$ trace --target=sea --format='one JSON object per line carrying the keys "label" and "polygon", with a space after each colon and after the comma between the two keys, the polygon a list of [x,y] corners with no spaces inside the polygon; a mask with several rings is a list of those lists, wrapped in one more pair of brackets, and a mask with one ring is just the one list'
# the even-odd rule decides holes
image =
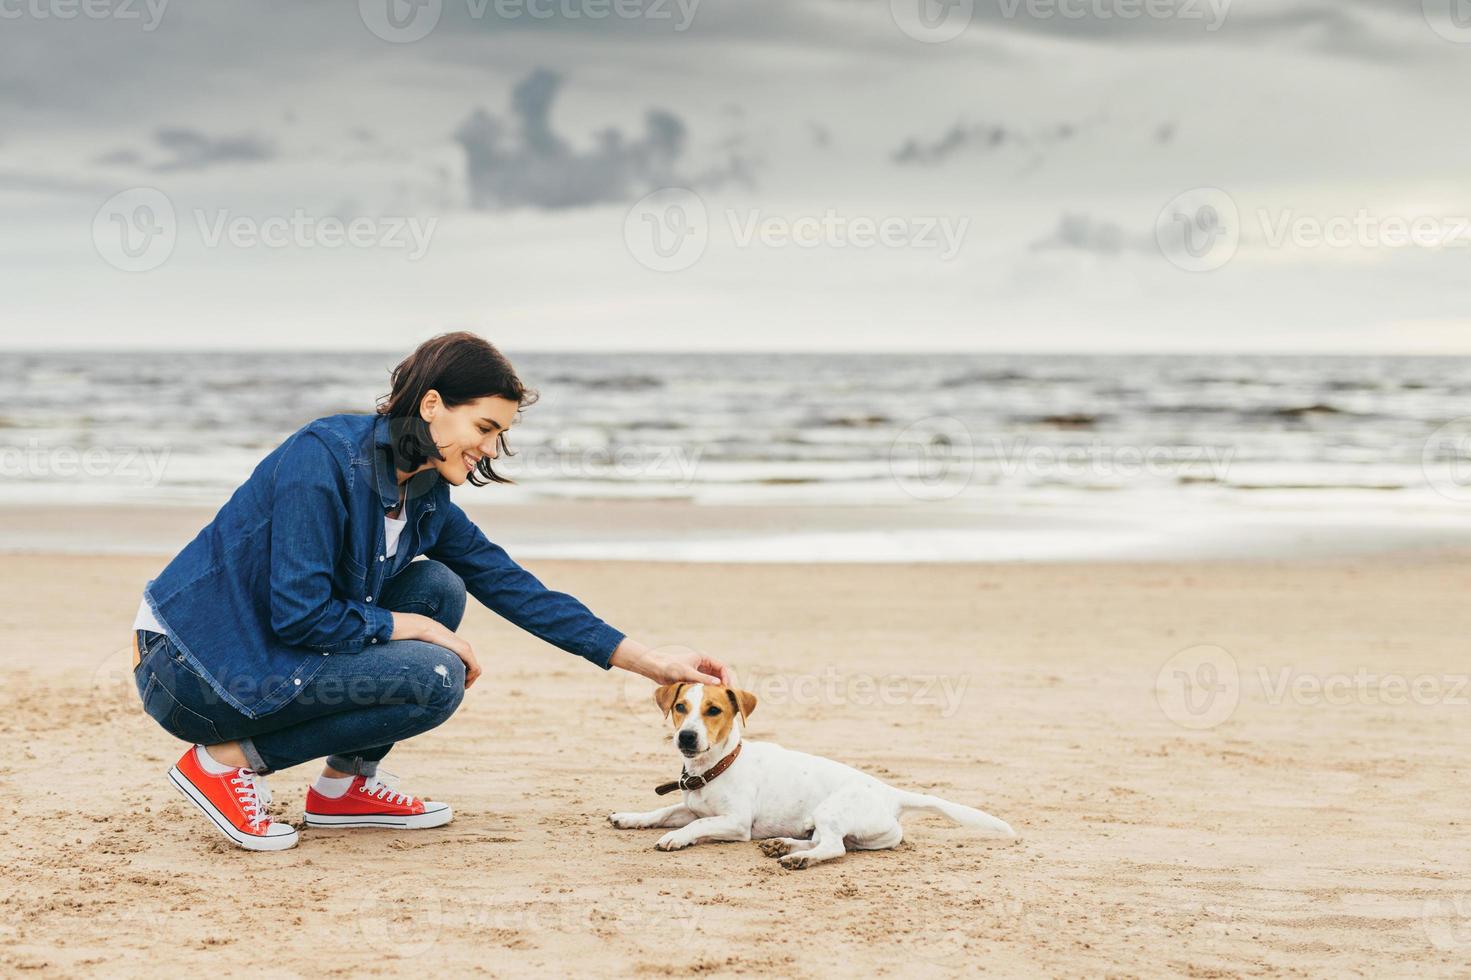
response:
{"label": "sea", "polygon": [[[735,545],[665,549],[680,557],[903,558],[1032,557],[1153,545],[1243,541],[1243,529],[1271,524],[1318,530],[1325,541],[1373,527],[1412,529],[1423,544],[1464,533],[1471,510],[1471,357],[1291,355],[1088,355],[968,353],[564,352],[506,350],[522,380],[539,393],[508,434],[511,452],[495,464],[515,484],[454,488],[456,501],[512,503],[590,499],[672,500],[700,506],[816,508],[828,520],[847,509],[865,516],[844,546],[801,547],[799,532],[753,550]],[[273,447],[315,417],[344,412],[371,413],[386,396],[401,351],[181,351],[12,352],[0,359],[0,503],[219,505]],[[625,556],[637,545],[601,539],[582,549],[568,542],[539,550],[560,555]],[[913,514],[944,517],[914,529]]]}

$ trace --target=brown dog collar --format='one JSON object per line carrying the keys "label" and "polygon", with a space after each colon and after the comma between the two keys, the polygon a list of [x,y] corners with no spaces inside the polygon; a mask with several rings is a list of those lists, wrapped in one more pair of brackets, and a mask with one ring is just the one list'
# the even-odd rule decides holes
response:
{"label": "brown dog collar", "polygon": [[733,750],[702,775],[691,776],[683,768],[679,780],[665,783],[655,788],[656,795],[664,795],[677,789],[686,790],[697,790],[707,785],[726,770],[740,753],[742,743],[738,742]]}

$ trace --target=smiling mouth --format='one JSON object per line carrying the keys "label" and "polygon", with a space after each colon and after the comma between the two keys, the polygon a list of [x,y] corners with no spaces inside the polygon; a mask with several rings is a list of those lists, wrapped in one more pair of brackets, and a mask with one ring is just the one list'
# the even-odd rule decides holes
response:
{"label": "smiling mouth", "polygon": [[467,469],[474,469],[479,460],[478,458],[472,457],[467,453],[462,453],[462,460],[465,464]]}

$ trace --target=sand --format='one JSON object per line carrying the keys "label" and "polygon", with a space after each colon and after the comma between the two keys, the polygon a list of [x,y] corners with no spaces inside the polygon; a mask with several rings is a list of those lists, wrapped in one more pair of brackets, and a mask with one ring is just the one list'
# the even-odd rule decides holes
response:
{"label": "sand", "polygon": [[[598,669],[536,640],[473,602],[461,631],[477,648],[487,673],[446,726],[396,748],[385,764],[408,789],[455,804],[455,822],[431,831],[305,831],[296,850],[252,855],[227,846],[163,779],[181,747],[142,713],[127,673],[128,627],[157,556],[9,553],[0,564],[3,876],[0,880],[0,971],[8,975],[247,973],[258,977],[485,971],[500,975],[1057,975],[1464,975],[1471,960],[1471,907],[1465,622],[1471,565],[1453,555],[1180,564],[760,565],[527,561],[528,568],[648,643],[693,645],[725,657],[760,699],[749,735],[860,765],[890,782],[982,807],[1012,823],[1021,839],[1000,843],[926,814],[908,817],[903,845],[788,872],[747,842],[655,852],[656,831],[615,831],[604,815],[666,802],[651,790],[679,770],[644,679]],[[298,822],[311,766],[273,775],[276,815]]]}

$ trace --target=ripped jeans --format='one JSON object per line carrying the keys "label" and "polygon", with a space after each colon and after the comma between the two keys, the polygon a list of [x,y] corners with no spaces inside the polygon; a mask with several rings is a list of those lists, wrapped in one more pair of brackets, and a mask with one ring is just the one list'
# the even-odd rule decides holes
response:
{"label": "ripped jeans", "polygon": [[[342,772],[371,776],[394,743],[435,728],[450,717],[463,699],[465,675],[464,663],[446,647],[419,640],[393,640],[353,654],[331,655],[319,673],[283,708],[257,719],[250,719],[223,701],[209,684],[191,668],[165,634],[138,629],[141,660],[134,677],[146,712],[171,734],[185,741],[204,744],[238,741],[250,767],[261,775],[324,757],[328,766]],[[432,617],[452,631],[458,628],[466,603],[465,583],[444,564],[431,560],[413,561],[387,582],[380,604],[389,611],[418,613]]]}

